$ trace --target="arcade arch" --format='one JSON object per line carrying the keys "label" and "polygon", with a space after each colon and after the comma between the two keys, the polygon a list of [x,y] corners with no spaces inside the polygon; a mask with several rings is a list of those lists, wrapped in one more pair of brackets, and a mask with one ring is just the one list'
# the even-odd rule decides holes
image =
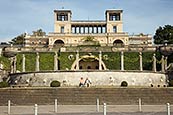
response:
{"label": "arcade arch", "polygon": [[113,46],[122,47],[124,46],[124,44],[122,40],[118,39],[119,40],[115,40],[113,43]]}
{"label": "arcade arch", "polygon": [[58,39],[58,40],[55,41],[53,46],[55,47],[58,46],[64,46],[64,44],[65,44],[63,40]]}
{"label": "arcade arch", "polygon": [[[99,58],[93,55],[83,55],[85,56],[80,56],[82,57],[78,59],[80,60],[75,60],[71,67],[71,70],[76,70],[77,69],[76,66],[77,68],[77,63],[79,63],[79,70],[99,70]],[[106,67],[103,61],[101,60],[100,64],[101,62],[101,70],[106,70]]]}

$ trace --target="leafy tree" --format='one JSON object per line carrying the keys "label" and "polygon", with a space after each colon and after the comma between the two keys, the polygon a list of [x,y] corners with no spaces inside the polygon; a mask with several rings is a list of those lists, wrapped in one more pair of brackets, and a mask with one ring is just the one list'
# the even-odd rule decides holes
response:
{"label": "leafy tree", "polygon": [[39,30],[33,31],[33,36],[45,36],[46,35],[45,31],[44,33],[42,29],[37,29]]}
{"label": "leafy tree", "polygon": [[163,44],[166,39],[168,43],[169,44],[173,44],[173,26],[169,25],[165,25],[164,27],[159,27],[156,31],[155,35],[154,36],[154,43],[157,44]]}
{"label": "leafy tree", "polygon": [[24,43],[24,39],[26,34],[24,34],[26,33],[22,34],[12,39],[9,43],[15,45],[22,45]]}

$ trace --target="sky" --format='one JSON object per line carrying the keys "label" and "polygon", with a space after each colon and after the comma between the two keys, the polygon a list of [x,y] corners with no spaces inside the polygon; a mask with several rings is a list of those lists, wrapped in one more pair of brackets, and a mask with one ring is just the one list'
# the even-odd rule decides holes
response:
{"label": "sky", "polygon": [[47,33],[54,31],[54,18],[53,11],[57,9],[70,9],[72,12],[72,20],[105,20],[105,13],[106,9],[123,9],[123,28],[124,32],[128,32],[129,35],[142,33],[154,35],[156,30],[160,26],[168,25],[173,25],[173,0],[0,0],[0,42],[6,42],[25,32],[32,34],[31,33],[36,30],[41,29]]}

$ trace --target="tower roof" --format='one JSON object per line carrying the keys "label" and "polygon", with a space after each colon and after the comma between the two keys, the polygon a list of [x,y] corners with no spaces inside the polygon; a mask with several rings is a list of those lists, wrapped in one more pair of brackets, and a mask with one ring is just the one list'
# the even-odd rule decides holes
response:
{"label": "tower roof", "polygon": [[65,9],[57,9],[59,10],[54,10],[55,13],[65,13],[70,12],[70,14],[72,14],[71,10]]}
{"label": "tower roof", "polygon": [[107,14],[107,12],[114,13],[122,13],[124,11],[121,9],[107,9],[105,13]]}

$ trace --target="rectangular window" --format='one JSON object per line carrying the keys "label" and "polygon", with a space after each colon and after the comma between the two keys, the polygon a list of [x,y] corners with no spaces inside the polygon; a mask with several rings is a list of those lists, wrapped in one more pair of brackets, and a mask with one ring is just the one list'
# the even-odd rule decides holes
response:
{"label": "rectangular window", "polygon": [[117,33],[117,26],[113,26],[113,32],[116,33]]}
{"label": "rectangular window", "polygon": [[64,26],[61,26],[61,33],[64,33]]}

